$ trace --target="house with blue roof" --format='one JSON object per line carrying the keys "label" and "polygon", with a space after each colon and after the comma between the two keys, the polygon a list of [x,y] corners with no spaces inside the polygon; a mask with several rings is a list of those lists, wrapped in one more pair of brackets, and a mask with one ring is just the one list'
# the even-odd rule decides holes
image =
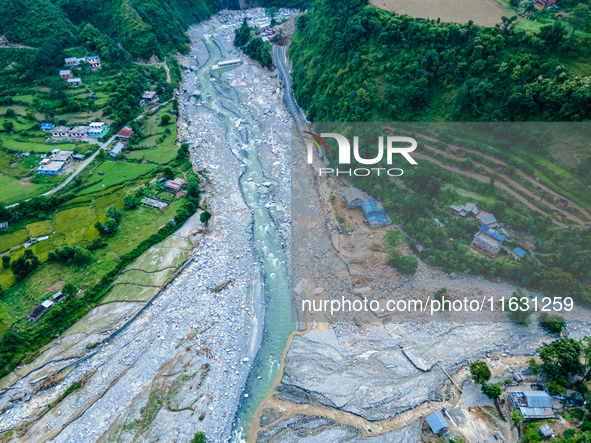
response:
{"label": "house with blue roof", "polygon": [[437,435],[448,432],[449,430],[449,425],[446,420],[442,412],[440,411],[436,411],[427,416],[426,420],[434,434]]}
{"label": "house with blue roof", "polygon": [[517,247],[512,250],[506,249],[507,254],[514,259],[518,261],[520,261],[527,253],[528,252],[519,247]]}
{"label": "house with blue roof", "polygon": [[41,123],[40,128],[43,131],[51,131],[54,127],[55,125],[52,123]]}
{"label": "house with blue roof", "polygon": [[362,210],[366,219],[368,223],[371,227],[378,227],[382,226],[391,225],[392,221],[387,214],[382,204],[374,199],[370,197],[363,200],[361,206]]}
{"label": "house with blue roof", "polygon": [[492,258],[495,258],[498,254],[506,237],[499,233],[495,230],[486,225],[481,225],[479,231],[475,235],[471,245],[479,251]]}

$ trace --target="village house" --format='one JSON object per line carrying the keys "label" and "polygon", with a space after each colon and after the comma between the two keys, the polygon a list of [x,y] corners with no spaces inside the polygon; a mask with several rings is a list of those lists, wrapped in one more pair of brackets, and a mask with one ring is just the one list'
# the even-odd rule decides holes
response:
{"label": "village house", "polygon": [[141,204],[150,207],[157,209],[160,211],[164,211],[166,209],[168,205],[166,202],[159,200],[147,197],[146,197],[141,200]]}
{"label": "village house", "polygon": [[52,152],[51,161],[62,162],[67,163],[71,161],[73,156],[73,151],[72,151],[53,150]]}
{"label": "village house", "polygon": [[363,201],[369,197],[369,195],[359,189],[354,187],[351,187],[343,191],[343,197],[348,208],[351,209],[361,207]]}
{"label": "village house", "polygon": [[433,433],[436,435],[447,433],[449,430],[449,425],[442,412],[440,411],[435,411],[426,417],[426,420],[430,427]]}
{"label": "village house", "polygon": [[62,125],[58,125],[60,126],[54,127],[51,131],[52,137],[68,137],[70,134],[70,128],[66,126]]}
{"label": "village house", "polygon": [[492,228],[498,227],[498,223],[494,215],[490,213],[483,211],[478,211],[476,215],[477,222],[481,225],[486,225]]}
{"label": "village house", "polygon": [[382,204],[378,201],[373,198],[369,197],[363,201],[361,208],[368,223],[372,227],[378,227],[382,226],[391,225],[392,221],[387,214]]}
{"label": "village house", "polygon": [[512,250],[508,249],[510,248],[503,247],[503,249],[509,256],[515,260],[520,261],[527,253],[528,252],[519,247],[517,247]]}
{"label": "village house", "polygon": [[88,137],[89,133],[89,127],[87,126],[75,126],[70,132],[70,136],[74,138],[81,138]]}
{"label": "village house", "polygon": [[534,6],[538,9],[550,8],[552,7],[556,8],[556,0],[536,0]]}
{"label": "village house", "polygon": [[114,158],[120,153],[121,153],[123,149],[125,146],[123,143],[119,142],[112,148],[112,149],[109,153],[110,156]]}
{"label": "village house", "polygon": [[175,180],[169,180],[165,182],[164,187],[165,191],[171,192],[172,193],[176,193],[182,190],[183,186],[187,183],[184,179],[178,178],[173,179]]}
{"label": "village house", "polygon": [[59,76],[60,74],[61,78],[67,81],[68,79],[72,78],[73,74],[72,74],[71,70],[67,69],[69,70],[60,70],[59,72]]}
{"label": "village house", "polygon": [[40,128],[43,131],[50,131],[56,126],[52,123],[41,123]]}
{"label": "village house", "polygon": [[129,139],[133,134],[133,130],[129,127],[126,126],[121,130],[117,133],[117,138],[121,141],[128,141]]}
{"label": "village house", "polygon": [[89,136],[98,137],[104,136],[107,131],[108,127],[107,123],[102,122],[93,122],[89,124]]}
{"label": "village house", "polygon": [[32,323],[36,323],[54,304],[53,302],[49,300],[45,300],[34,309],[27,315],[27,317]]}
{"label": "village house", "polygon": [[78,66],[79,65],[78,60],[76,57],[67,57],[69,58],[65,58],[64,61],[65,66],[70,67]]}
{"label": "village house", "polygon": [[473,215],[475,218],[479,211],[478,207],[473,203],[469,202],[464,205],[460,206],[456,205],[450,205],[451,209],[453,210],[454,214],[458,216],[465,217],[469,214]]}
{"label": "village house", "polygon": [[498,254],[506,237],[484,224],[475,235],[471,245],[476,249],[488,256],[494,259]]}
{"label": "village house", "polygon": [[66,163],[59,161],[49,161],[48,163],[42,164],[38,167],[38,174],[45,175],[57,175],[61,173]]}
{"label": "village house", "polygon": [[86,57],[86,61],[90,64],[91,70],[97,70],[101,69],[101,62],[99,56],[95,56],[97,55],[93,56],[90,56]]}
{"label": "village house", "polygon": [[142,100],[146,101],[143,103],[152,104],[157,102],[159,98],[155,91],[145,91],[142,96]]}
{"label": "village house", "polygon": [[68,78],[67,81],[69,86],[73,87],[77,87],[83,84],[81,78]]}

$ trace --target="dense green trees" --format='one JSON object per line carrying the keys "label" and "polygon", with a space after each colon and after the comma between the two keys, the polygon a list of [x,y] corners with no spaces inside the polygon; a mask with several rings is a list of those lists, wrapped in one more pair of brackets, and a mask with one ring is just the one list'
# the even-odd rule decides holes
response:
{"label": "dense green trees", "polygon": [[542,346],[539,355],[543,362],[543,370],[549,380],[565,388],[569,386],[567,378],[570,375],[583,375],[585,370],[585,366],[581,361],[583,354],[583,347],[580,342],[570,338],[561,337],[549,344]]}
{"label": "dense green trees", "polygon": [[[56,39],[64,46],[71,46],[85,41],[92,42],[91,48],[100,50],[100,55],[110,62],[117,43],[106,36],[116,35],[119,42],[135,57],[149,57],[155,54],[159,56],[178,50],[186,50],[189,39],[185,32],[188,25],[207,18],[219,8],[219,0],[131,0],[124,2],[106,2],[98,0],[66,0],[59,2],[48,0],[0,0],[0,9],[3,13],[0,18],[0,34],[4,34],[10,41],[38,47],[51,39]],[[101,30],[97,33],[87,27]]]}
{"label": "dense green trees", "polygon": [[470,372],[475,383],[479,384],[483,384],[487,382],[491,377],[491,372],[486,362],[478,361],[470,364]]}
{"label": "dense green trees", "polygon": [[23,254],[16,259],[12,261],[10,265],[12,273],[16,276],[17,282],[22,280],[39,265],[39,260],[37,256],[33,252],[31,249],[26,249]]}
{"label": "dense green trees", "polygon": [[233,42],[234,46],[241,46],[245,45],[248,41],[250,37],[251,28],[248,25],[247,20],[245,17],[240,27],[234,31],[235,33],[234,41]]}
{"label": "dense green trees", "polygon": [[[495,28],[481,28],[470,22],[466,24],[444,23],[389,13],[366,5],[366,0],[347,0],[343,2],[319,0],[308,14],[301,16],[297,22],[298,28],[290,48],[290,56],[294,62],[293,85],[297,101],[309,111],[308,119],[312,121],[400,121],[430,119],[479,120],[483,121],[562,120],[576,121],[591,118],[590,78],[569,73],[569,59],[588,56],[588,46],[570,35],[560,20],[542,27],[538,33],[517,31],[513,28],[514,18],[508,18]],[[587,13],[581,10],[576,16],[585,23]]]}
{"label": "dense green trees", "polygon": [[67,263],[71,262],[79,265],[88,263],[92,259],[92,255],[89,250],[77,245],[69,246],[71,245],[62,245],[53,250],[48,253],[48,260],[53,261],[60,263]]}
{"label": "dense green trees", "polygon": [[500,383],[495,383],[491,384],[483,383],[481,387],[481,392],[488,397],[492,399],[496,399],[496,398],[500,397],[503,392],[503,390]]}

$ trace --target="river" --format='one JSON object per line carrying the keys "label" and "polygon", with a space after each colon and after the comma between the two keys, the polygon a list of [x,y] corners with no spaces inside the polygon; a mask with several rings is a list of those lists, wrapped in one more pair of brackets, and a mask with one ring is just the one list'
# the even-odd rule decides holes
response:
{"label": "river", "polygon": [[[289,275],[284,248],[285,244],[278,234],[274,221],[261,198],[259,190],[264,184],[278,185],[264,175],[259,157],[262,128],[241,101],[239,95],[226,81],[218,80],[217,85],[228,95],[221,100],[220,94],[211,80],[211,67],[221,59],[221,50],[211,37],[206,34],[205,42],[210,58],[199,70],[197,75],[202,96],[202,105],[217,115],[224,123],[226,130],[225,137],[233,154],[245,167],[239,181],[243,197],[253,215],[254,246],[263,264],[265,307],[265,324],[261,346],[248,378],[244,396],[239,409],[235,426],[235,440],[240,441],[254,413],[268,392],[280,371],[281,358],[288,338],[294,328],[291,318]],[[245,138],[235,126],[236,118],[242,118],[241,128],[247,133]],[[228,109],[227,103],[232,105],[232,110]]]}

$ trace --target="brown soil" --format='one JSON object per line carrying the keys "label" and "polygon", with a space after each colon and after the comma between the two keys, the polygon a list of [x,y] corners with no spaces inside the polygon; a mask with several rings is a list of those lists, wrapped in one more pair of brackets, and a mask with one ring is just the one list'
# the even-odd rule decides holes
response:
{"label": "brown soil", "polygon": [[59,280],[59,281],[50,286],[45,289],[43,293],[44,295],[47,294],[51,293],[52,294],[61,290],[63,287],[65,283],[65,281],[63,280]]}

